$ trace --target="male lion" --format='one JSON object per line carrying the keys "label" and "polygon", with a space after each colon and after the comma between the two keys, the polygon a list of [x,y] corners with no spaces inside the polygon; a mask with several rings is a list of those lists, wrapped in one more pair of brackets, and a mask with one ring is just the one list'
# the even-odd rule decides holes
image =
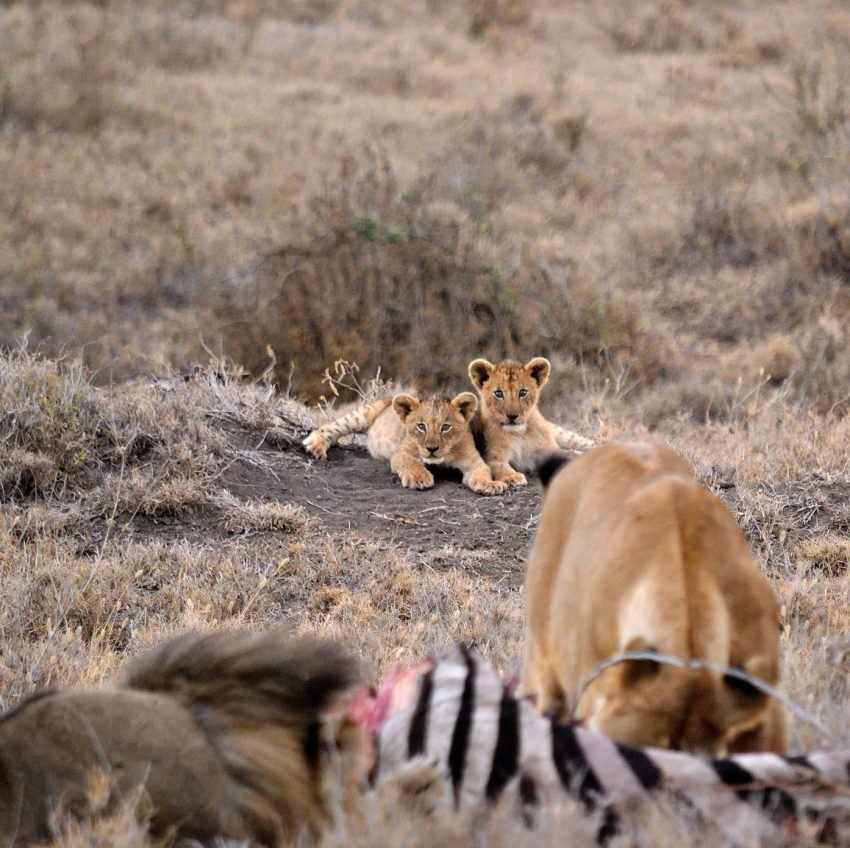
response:
{"label": "male lion", "polygon": [[702,750],[716,756],[731,752],[785,749],[784,723],[778,702],[738,678],[702,668],[678,668],[649,659],[624,661],[607,667],[591,679],[601,663],[624,652],[651,652],[743,671],[772,685],[779,677],[779,602],[767,579],[758,570],[741,530],[724,504],[697,483],[687,462],[666,447],[637,443],[609,443],[578,457],[552,477],[564,459],[540,469],[546,490],[539,528],[528,566],[527,585],[528,612],[522,691],[535,697],[542,712],[554,708],[625,744]]}
{"label": "male lion", "polygon": [[336,705],[355,680],[355,665],[336,644],[312,639],[291,640],[275,630],[265,633],[227,632],[179,637],[153,650],[137,662],[121,684],[94,690],[62,689],[39,693],[0,718],[0,845],[23,846],[50,838],[55,821],[67,815],[87,816],[93,812],[86,797],[93,777],[105,776],[115,804],[142,792],[150,805],[152,834],[169,840],[175,836],[208,841],[217,836],[280,848],[305,828],[317,832],[327,819],[319,728],[323,711]]}
{"label": "male lion", "polygon": [[476,359],[467,367],[470,379],[480,395],[481,403],[473,422],[473,430],[477,440],[481,442],[484,459],[490,467],[494,480],[501,481],[510,486],[522,486],[528,482],[522,471],[532,471],[548,455],[559,449],[570,451],[583,451],[593,446],[594,442],[545,420],[538,407],[539,395],[550,374],[550,362],[542,357],[535,357],[524,365],[512,360],[505,360],[496,366],[485,359]]}
{"label": "male lion", "polygon": [[500,494],[508,488],[506,483],[494,480],[490,470],[476,448],[470,425],[479,403],[471,392],[464,392],[451,399],[439,396],[432,396],[421,400],[411,394],[397,394],[392,400],[384,399],[363,406],[311,432],[302,444],[315,458],[325,458],[328,448],[339,439],[351,433],[367,432],[367,444],[370,454],[377,459],[389,460],[392,471],[398,475],[404,487],[416,489],[432,488],[435,478],[427,466],[439,466],[459,469],[463,475],[463,483],[479,494]]}

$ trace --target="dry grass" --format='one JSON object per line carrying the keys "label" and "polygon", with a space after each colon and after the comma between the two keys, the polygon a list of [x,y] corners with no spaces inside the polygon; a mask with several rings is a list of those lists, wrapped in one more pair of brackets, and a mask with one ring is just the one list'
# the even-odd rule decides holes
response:
{"label": "dry grass", "polygon": [[[98,685],[116,674],[130,656],[172,634],[187,629],[287,623],[295,632],[320,632],[352,646],[375,681],[390,668],[442,650],[460,639],[475,646],[508,677],[518,669],[524,612],[522,592],[480,573],[468,552],[436,547],[427,554],[368,539],[356,531],[330,537],[295,504],[237,498],[225,488],[222,469],[237,457],[248,466],[263,459],[251,449],[259,430],[285,432],[310,418],[308,410],[255,384],[222,381],[219,370],[199,371],[191,380],[106,390],[94,389],[76,366],[62,365],[19,351],[0,361],[7,383],[33,373],[31,390],[38,396],[93,398],[119,422],[130,421],[158,458],[115,465],[90,448],[85,462],[58,485],[11,493],[4,504],[0,529],[0,593],[16,602],[0,607],[0,706],[7,708],[37,687],[71,684]],[[784,689],[843,738],[850,736],[847,678],[850,569],[847,457],[849,418],[793,415],[776,404],[752,406],[745,417],[699,426],[686,419],[665,422],[662,436],[690,458],[704,483],[716,489],[736,512],[784,603]],[[110,839],[148,845],[126,808],[92,825],[67,823],[56,845],[109,844]],[[509,813],[484,829],[469,820],[439,817],[423,831],[440,844],[475,844],[497,846],[517,822]],[[602,391],[588,394],[572,417],[604,415],[613,436],[647,436],[625,401]],[[392,802],[376,797],[364,822],[343,822],[327,843],[366,844],[376,820],[396,835]],[[212,443],[218,447],[210,463],[192,474],[171,453],[199,452]],[[690,830],[683,818],[653,823],[652,844]],[[815,748],[824,742],[804,723],[793,723],[793,750]],[[589,822],[576,810],[564,810],[557,824],[582,839]],[[78,444],[95,445],[100,418],[91,414],[74,430]],[[55,458],[51,443],[23,445],[39,462]],[[535,840],[554,838],[553,824],[545,817],[534,830]]]}
{"label": "dry grass", "polygon": [[[24,2],[0,4],[0,346],[0,591],[16,602],[0,605],[0,704],[7,707],[38,685],[102,682],[144,647],[182,628],[287,622],[296,630],[319,630],[358,646],[372,676],[462,638],[474,643],[508,675],[516,669],[522,629],[522,594],[476,572],[450,549],[421,554],[349,533],[330,538],[294,504],[234,495],[225,480],[233,464],[263,464],[261,443],[287,448],[313,417],[295,398],[322,393],[323,371],[346,357],[387,378],[465,387],[464,366],[473,355],[550,355],[555,367],[546,410],[589,431],[668,440],[731,505],[783,599],[785,690],[845,737],[850,736],[847,679],[850,396],[850,62],[850,13],[838,0],[695,4],[673,0],[571,4],[514,0],[175,2],[112,3]],[[400,823],[378,804],[364,832],[351,823],[329,843],[375,844],[375,831],[408,834],[410,844],[499,844],[520,839],[509,824],[470,834],[468,822]],[[62,845],[149,844],[121,810],[105,823],[66,831]],[[584,824],[573,810],[561,825],[581,843]],[[809,730],[793,725],[795,749],[820,743]],[[555,842],[549,824],[537,836]]]}

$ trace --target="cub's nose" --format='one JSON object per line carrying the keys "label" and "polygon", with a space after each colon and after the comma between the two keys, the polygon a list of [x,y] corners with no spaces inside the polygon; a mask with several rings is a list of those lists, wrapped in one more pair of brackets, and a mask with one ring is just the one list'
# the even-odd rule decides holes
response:
{"label": "cub's nose", "polygon": [[438,449],[439,446],[433,446],[427,445],[427,449],[431,455],[435,454]]}
{"label": "cub's nose", "polygon": [[518,413],[507,413],[506,416],[507,418],[510,423],[514,423],[518,417]]}

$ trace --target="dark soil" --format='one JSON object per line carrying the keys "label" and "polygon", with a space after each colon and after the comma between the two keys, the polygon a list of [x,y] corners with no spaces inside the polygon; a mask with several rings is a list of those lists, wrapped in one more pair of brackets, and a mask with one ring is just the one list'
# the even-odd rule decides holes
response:
{"label": "dark soil", "polygon": [[[540,486],[534,480],[501,496],[479,496],[463,486],[458,472],[436,470],[437,483],[431,490],[416,491],[403,488],[385,462],[375,460],[359,445],[331,447],[327,460],[314,460],[297,443],[274,446],[235,427],[229,434],[235,447],[243,450],[216,481],[219,486],[246,500],[272,500],[300,505],[311,518],[311,533],[325,533],[333,537],[354,533],[374,543],[396,546],[417,556],[425,568],[461,568],[517,587],[522,581],[540,510]],[[762,551],[769,567],[774,560],[781,563],[786,542],[827,532],[850,533],[850,481],[828,480],[815,476],[807,480],[755,486],[756,498],[743,499],[732,480],[718,479],[704,480],[731,508],[755,548]],[[225,543],[242,539],[224,531],[218,513],[198,507],[179,517],[150,519],[139,516],[118,516],[118,521],[135,535],[169,541],[182,538],[203,543]],[[262,533],[265,538],[278,533]]]}
{"label": "dark soil", "polygon": [[386,463],[372,459],[364,448],[355,445],[330,449],[327,460],[315,460],[299,449],[263,451],[267,469],[239,462],[231,466],[220,483],[237,497],[256,499],[274,499],[301,505],[328,533],[357,532],[371,539],[399,544],[412,552],[438,554],[448,546],[457,551],[475,552],[492,564],[494,571],[520,573],[531,543],[539,511],[539,486],[532,480],[527,487],[515,488],[500,496],[481,496],[462,485],[458,472],[438,470],[436,485],[430,490],[415,491],[403,488]]}

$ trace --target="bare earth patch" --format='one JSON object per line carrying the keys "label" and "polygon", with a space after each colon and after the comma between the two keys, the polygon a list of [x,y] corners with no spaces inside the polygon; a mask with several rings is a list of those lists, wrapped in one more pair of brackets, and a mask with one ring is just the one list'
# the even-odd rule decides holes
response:
{"label": "bare earth patch", "polygon": [[264,450],[265,468],[236,462],[221,479],[224,487],[243,498],[271,498],[300,505],[316,520],[317,527],[332,533],[357,532],[371,539],[395,543],[417,553],[434,552],[442,546],[450,545],[457,549],[492,555],[493,566],[484,570],[507,575],[521,581],[524,561],[536,526],[539,502],[538,488],[532,483],[527,487],[512,490],[503,496],[486,497],[475,494],[460,484],[460,475],[450,471],[438,472],[434,489],[415,491],[403,488],[387,464],[373,459],[363,447],[353,445],[331,448],[326,461],[313,460],[299,450]]}

